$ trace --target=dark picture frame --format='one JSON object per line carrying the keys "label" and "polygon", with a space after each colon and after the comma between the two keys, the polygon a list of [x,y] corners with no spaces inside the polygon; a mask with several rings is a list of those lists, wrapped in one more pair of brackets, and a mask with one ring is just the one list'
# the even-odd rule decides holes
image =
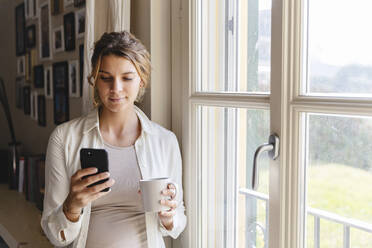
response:
{"label": "dark picture frame", "polygon": [[45,96],[43,95],[38,95],[37,98],[37,108],[38,124],[45,127],[46,125],[46,119],[45,102]]}
{"label": "dark picture frame", "polygon": [[63,0],[51,0],[51,11],[52,15],[57,15],[63,12]]}
{"label": "dark picture frame", "polygon": [[80,97],[82,97],[83,83],[84,66],[84,44],[81,44],[79,47],[79,72],[80,76],[79,74],[80,84]]}
{"label": "dark picture frame", "polygon": [[52,59],[51,38],[51,21],[50,8],[49,1],[42,4],[41,4],[39,8],[40,8],[39,13],[40,13],[39,20],[39,45],[40,45],[39,49],[40,59],[45,60]]}
{"label": "dark picture frame", "polygon": [[42,64],[40,65],[34,66],[34,77],[33,79],[34,83],[34,87],[37,88],[44,88],[44,69]]}
{"label": "dark picture frame", "polygon": [[70,13],[64,15],[63,19],[64,27],[64,33],[65,47],[65,51],[71,51],[75,50],[75,16],[74,12],[70,12]]}
{"label": "dark picture frame", "polygon": [[86,0],[74,0],[74,7],[80,7],[85,5]]}
{"label": "dark picture frame", "polygon": [[27,27],[26,28],[26,47],[29,48],[34,48],[36,44],[36,36],[35,38],[36,32],[36,27],[34,24]]}
{"label": "dark picture frame", "polygon": [[24,77],[17,77],[16,80],[16,107],[19,109],[23,109],[24,105],[23,90],[24,84],[25,86],[25,81]]}
{"label": "dark picture frame", "polygon": [[68,63],[65,61],[61,62],[53,63],[53,95],[54,123],[57,125],[69,120],[69,99],[68,95],[69,93],[68,70]]}
{"label": "dark picture frame", "polygon": [[23,95],[24,99],[23,102],[24,106],[23,107],[25,116],[26,115],[30,115],[31,111],[31,105],[30,107],[31,100],[30,95],[31,97],[31,91],[30,86],[24,86],[23,89]]}
{"label": "dark picture frame", "polygon": [[20,56],[25,54],[26,50],[26,46],[25,27],[25,7],[24,3],[20,3],[15,9],[15,14],[16,40],[16,56]]}

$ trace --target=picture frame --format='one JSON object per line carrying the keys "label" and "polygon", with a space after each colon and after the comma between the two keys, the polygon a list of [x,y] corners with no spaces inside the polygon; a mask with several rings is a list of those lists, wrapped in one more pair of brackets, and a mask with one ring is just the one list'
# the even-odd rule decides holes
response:
{"label": "picture frame", "polygon": [[36,26],[33,24],[27,27],[26,28],[26,47],[29,48],[34,48],[36,44],[36,36],[35,38],[36,32]]}
{"label": "picture frame", "polygon": [[65,10],[66,8],[74,5],[74,0],[63,0],[64,4],[64,5]]}
{"label": "picture frame", "polygon": [[16,92],[16,107],[19,109],[23,109],[24,105],[23,100],[24,102],[23,93],[23,88],[25,84],[25,82],[24,77],[17,77],[16,80],[16,86],[15,84]]}
{"label": "picture frame", "polygon": [[37,6],[36,0],[24,0],[25,8],[25,18],[27,19],[31,19],[35,17],[36,15],[36,4]]}
{"label": "picture frame", "polygon": [[26,69],[25,60],[25,56],[20,56],[22,57],[17,57],[17,76],[25,76],[26,72],[25,74]]}
{"label": "picture frame", "polygon": [[31,82],[34,78],[34,70],[33,68],[36,64],[36,59],[37,55],[36,53],[36,49],[32,49],[28,51],[26,57],[26,67],[27,65],[26,73],[28,73],[28,75],[26,75],[26,81],[27,83],[31,83]]}
{"label": "picture frame", "polygon": [[73,60],[69,62],[69,71],[68,69],[69,75],[69,96],[72,97],[80,97],[80,88],[79,71],[79,67],[78,60]]}
{"label": "picture frame", "polygon": [[37,100],[38,92],[35,90],[31,90],[30,99],[30,115],[31,119],[36,120],[37,120]]}
{"label": "picture frame", "polygon": [[39,10],[39,56],[40,60],[48,60],[52,59],[51,46],[51,15],[49,5],[49,1],[47,1],[40,5]]}
{"label": "picture frame", "polygon": [[63,0],[51,0],[51,11],[52,15],[57,15],[63,12],[64,6],[63,7],[64,3]]}
{"label": "picture frame", "polygon": [[54,119],[54,123],[57,125],[69,120],[69,100],[68,96],[69,92],[68,86],[68,63],[65,61],[61,62],[53,63],[53,99]]}
{"label": "picture frame", "polygon": [[76,31],[76,35],[77,39],[79,39],[84,38],[85,28],[85,9],[81,9],[75,12],[75,14],[76,28],[75,26]]}
{"label": "picture frame", "polygon": [[84,44],[81,44],[79,47],[79,72],[80,88],[80,97],[82,97],[83,84],[84,70]]}
{"label": "picture frame", "polygon": [[26,51],[25,34],[25,7],[24,3],[20,3],[22,4],[17,5],[15,9],[15,14],[16,40],[16,56],[20,56],[24,55]]}
{"label": "picture frame", "polygon": [[38,125],[41,126],[45,127],[46,125],[46,111],[45,100],[45,96],[43,95],[38,95],[37,98],[37,111],[38,121]]}
{"label": "picture frame", "polygon": [[76,7],[80,7],[85,5],[86,1],[87,0],[74,0],[74,6]]}
{"label": "picture frame", "polygon": [[45,68],[44,73],[44,84],[45,84],[44,88],[45,92],[44,91],[45,97],[45,98],[50,99],[54,98],[53,97],[53,75],[52,66],[49,66]]}
{"label": "picture frame", "polygon": [[63,20],[64,25],[64,29],[65,51],[71,51],[75,50],[75,16],[74,12],[70,12],[70,13],[64,15]]}
{"label": "picture frame", "polygon": [[53,47],[54,53],[63,52],[64,50],[64,33],[63,26],[60,26],[53,29]]}
{"label": "picture frame", "polygon": [[35,89],[36,88],[43,88],[44,86],[44,71],[43,64],[39,64],[41,65],[34,66],[34,72],[33,76],[34,74],[33,80]]}
{"label": "picture frame", "polygon": [[30,115],[31,110],[30,108],[30,104],[31,100],[30,99],[30,95],[31,91],[30,86],[24,86],[23,89],[23,101],[24,105],[23,107],[25,116],[26,115]]}

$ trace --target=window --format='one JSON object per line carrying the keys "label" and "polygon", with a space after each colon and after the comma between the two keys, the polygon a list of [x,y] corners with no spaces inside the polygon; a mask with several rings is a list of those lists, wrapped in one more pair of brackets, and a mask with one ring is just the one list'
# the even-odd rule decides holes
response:
{"label": "window", "polygon": [[[367,11],[371,8],[369,1],[293,0],[199,0],[181,1],[182,25],[181,40],[187,40],[183,43],[182,62],[178,64],[185,72],[182,77],[182,106],[183,114],[182,121],[185,168],[184,183],[189,223],[181,243],[189,247],[275,247],[288,248],[351,247],[366,247],[372,243],[372,212],[369,183],[372,178],[371,136],[369,132],[372,122],[372,101],[371,38],[366,30],[372,17]],[[276,133],[280,138],[280,157],[274,161],[265,154],[260,156],[258,162],[259,188],[252,189],[253,157],[257,147],[267,142],[271,133]]]}

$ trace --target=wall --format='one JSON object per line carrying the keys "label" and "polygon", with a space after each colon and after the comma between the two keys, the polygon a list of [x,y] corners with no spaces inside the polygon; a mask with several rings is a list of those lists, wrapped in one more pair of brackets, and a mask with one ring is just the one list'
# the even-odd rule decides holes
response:
{"label": "wall", "polygon": [[[53,99],[46,99],[46,117],[47,123],[46,127],[39,126],[37,122],[33,120],[20,109],[15,107],[15,90],[16,68],[15,43],[15,7],[24,0],[1,0],[0,5],[0,34],[9,34],[0,40],[0,53],[2,58],[0,61],[0,76],[4,79],[16,135],[16,139],[22,143],[22,150],[26,153],[36,154],[41,153],[45,153],[49,136],[55,127],[53,116]],[[53,53],[53,59],[49,61],[40,62],[38,58],[39,54],[38,49],[39,40],[38,25],[38,18],[33,20],[26,20],[26,26],[32,24],[36,24],[36,46],[32,49],[37,49],[37,64],[43,63],[44,67],[50,65],[55,62],[66,61],[79,58],[78,51],[79,45],[84,43],[83,39],[76,39],[75,50],[70,52]],[[1,106],[0,129],[0,149],[7,149],[7,144],[10,140],[9,130],[5,120],[3,111]],[[77,117],[81,114],[81,98],[69,98],[70,112],[70,119]],[[71,5],[63,11],[65,12],[55,16],[51,16],[52,25],[51,29],[59,26],[63,24],[63,14],[78,10]],[[44,94],[44,89],[37,89],[38,93]],[[39,5],[43,3],[50,0],[39,0]]]}

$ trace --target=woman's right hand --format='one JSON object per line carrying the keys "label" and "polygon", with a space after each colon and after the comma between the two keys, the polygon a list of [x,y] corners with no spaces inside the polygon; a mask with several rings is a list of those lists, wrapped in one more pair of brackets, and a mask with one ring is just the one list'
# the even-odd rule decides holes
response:
{"label": "woman's right hand", "polygon": [[[88,175],[96,174],[97,170],[94,166],[89,168],[81,169],[76,172],[71,178],[70,191],[64,203],[67,208],[69,213],[74,214],[79,214],[80,216],[81,209],[85,207],[89,203],[105,195],[111,191],[111,189],[106,192],[99,192],[104,189],[112,186],[116,182],[112,178],[105,182],[91,187],[86,187],[98,181],[108,178],[110,176],[108,172],[103,172],[93,176]],[[85,176],[89,176],[83,179],[81,179]]]}

